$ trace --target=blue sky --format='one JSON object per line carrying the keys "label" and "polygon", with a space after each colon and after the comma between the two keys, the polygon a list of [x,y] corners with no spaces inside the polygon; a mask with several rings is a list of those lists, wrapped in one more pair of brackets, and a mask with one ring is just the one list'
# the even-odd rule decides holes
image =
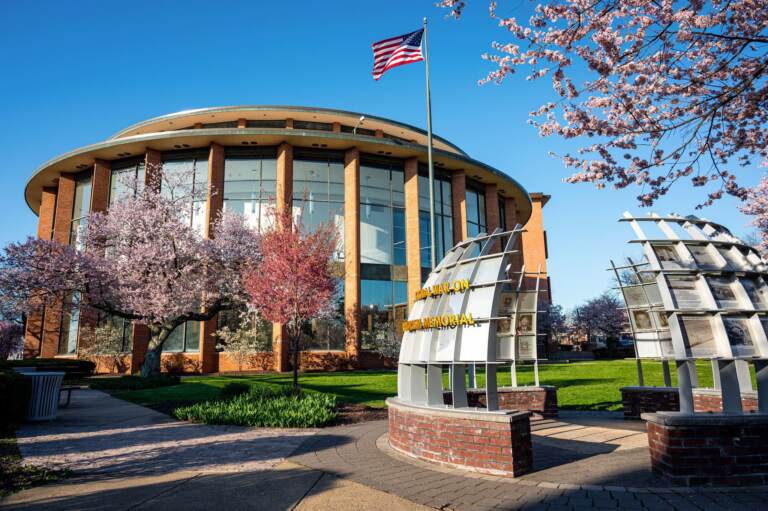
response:
{"label": "blue sky", "polygon": [[[529,83],[520,74],[501,85],[476,85],[490,67],[480,56],[494,39],[504,40],[505,35],[486,14],[484,1],[468,10],[460,23],[449,18],[429,0],[401,0],[379,3],[360,1],[309,2],[161,1],[110,2],[79,0],[75,2],[0,2],[0,146],[4,165],[0,174],[0,243],[18,240],[35,233],[37,220],[23,201],[23,187],[30,174],[46,160],[69,150],[98,141],[135,122],[184,109],[241,104],[291,104],[355,110],[425,127],[423,68],[421,63],[390,70],[378,83],[371,80],[371,42],[419,28],[422,17],[429,16],[434,130],[475,157],[512,175],[530,191],[552,194],[544,216],[549,239],[550,263],[554,301],[569,307],[603,291],[609,285],[608,260],[633,253],[625,242],[632,234],[627,226],[616,222],[624,210],[643,213],[636,203],[637,190],[596,190],[590,185],[571,185],[561,182],[567,174],[560,161],[548,155],[549,150],[562,153],[570,147],[555,138],[542,139],[526,122],[528,112],[554,96],[548,82]],[[734,201],[726,198],[700,215],[727,225],[737,236],[750,231],[747,218],[737,212]],[[681,185],[655,207],[654,211],[690,214],[701,199],[700,191]],[[527,19],[528,2],[509,2],[522,19]],[[758,170],[741,171],[744,185],[758,181]]]}

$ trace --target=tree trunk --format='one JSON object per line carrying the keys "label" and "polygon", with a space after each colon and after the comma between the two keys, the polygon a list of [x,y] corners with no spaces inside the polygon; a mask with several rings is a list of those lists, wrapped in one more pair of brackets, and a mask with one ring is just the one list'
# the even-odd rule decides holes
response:
{"label": "tree trunk", "polygon": [[161,363],[162,345],[157,346],[157,347],[149,349],[146,353],[142,364],[140,373],[142,377],[148,377],[159,376],[161,373]]}
{"label": "tree trunk", "polygon": [[291,342],[293,350],[292,355],[293,360],[292,364],[293,374],[293,388],[298,391],[299,390],[298,375],[300,359],[299,354],[299,348],[298,335],[293,338]]}
{"label": "tree trunk", "polygon": [[156,326],[144,358],[141,368],[140,373],[142,377],[160,376],[161,372],[161,359],[164,343],[175,327],[175,325],[172,327],[160,327],[158,331]]}

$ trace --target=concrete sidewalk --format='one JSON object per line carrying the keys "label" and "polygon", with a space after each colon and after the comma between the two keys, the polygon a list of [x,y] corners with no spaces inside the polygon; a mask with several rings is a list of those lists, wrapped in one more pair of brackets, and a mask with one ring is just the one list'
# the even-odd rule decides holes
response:
{"label": "concrete sidewalk", "polygon": [[211,509],[243,510],[318,509],[377,509],[392,511],[421,508],[396,496],[373,490],[359,484],[338,479],[333,474],[284,462],[286,456],[296,451],[303,441],[315,434],[314,430],[256,428],[199,425],[176,421],[161,413],[114,398],[104,393],[88,390],[75,394],[70,408],[62,410],[59,420],[48,423],[26,425],[17,432],[18,442],[25,463],[74,470],[74,476],[59,483],[38,487],[18,493],[0,501],[0,508],[16,510],[58,510]]}

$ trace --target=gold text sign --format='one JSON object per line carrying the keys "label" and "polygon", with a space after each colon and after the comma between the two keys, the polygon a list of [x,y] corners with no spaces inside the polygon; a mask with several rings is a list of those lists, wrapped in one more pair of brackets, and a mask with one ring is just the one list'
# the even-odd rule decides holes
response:
{"label": "gold text sign", "polygon": [[469,284],[468,279],[462,279],[451,282],[447,282],[423,288],[417,291],[414,298],[418,301],[429,297],[465,291],[469,289]]}
{"label": "gold text sign", "polygon": [[428,317],[414,320],[404,321],[402,327],[404,331],[410,331],[426,329],[440,328],[444,328],[475,325],[475,321],[471,313],[464,313],[462,314],[445,314],[440,316]]}

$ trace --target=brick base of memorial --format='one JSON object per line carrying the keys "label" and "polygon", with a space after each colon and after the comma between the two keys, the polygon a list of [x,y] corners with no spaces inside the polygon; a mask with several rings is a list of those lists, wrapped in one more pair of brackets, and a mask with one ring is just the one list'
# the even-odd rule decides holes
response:
{"label": "brick base of memorial", "polygon": [[389,420],[389,444],[396,451],[409,457],[475,472],[511,477],[517,477],[530,471],[532,466],[532,451],[530,421],[531,412],[500,411],[491,413],[478,411],[433,408],[406,403],[394,398],[387,399]]}
{"label": "brick base of memorial", "polygon": [[650,414],[643,414],[642,418],[647,421],[648,440],[650,448],[652,471],[677,485],[688,486],[743,486],[768,484],[768,414],[727,415],[717,414],[686,415],[678,412],[661,412]]}
{"label": "brick base of memorial", "polygon": [[[642,413],[652,413],[660,411],[679,411],[679,396],[677,387],[621,387],[624,419],[629,420],[639,420]],[[698,388],[693,390],[694,402],[694,408],[696,412],[722,412],[722,398],[719,390],[713,389]],[[749,412],[756,411],[758,407],[757,396],[756,392],[744,392],[741,397],[743,410]]]}
{"label": "brick base of memorial", "polygon": [[[540,415],[545,418],[554,418],[558,417],[557,390],[554,386],[524,386],[520,387],[498,387],[498,393],[499,409],[504,410],[529,411]],[[484,389],[467,389],[468,407],[486,407],[486,395]],[[444,404],[452,405],[452,396],[450,391],[445,391],[444,396]]]}

